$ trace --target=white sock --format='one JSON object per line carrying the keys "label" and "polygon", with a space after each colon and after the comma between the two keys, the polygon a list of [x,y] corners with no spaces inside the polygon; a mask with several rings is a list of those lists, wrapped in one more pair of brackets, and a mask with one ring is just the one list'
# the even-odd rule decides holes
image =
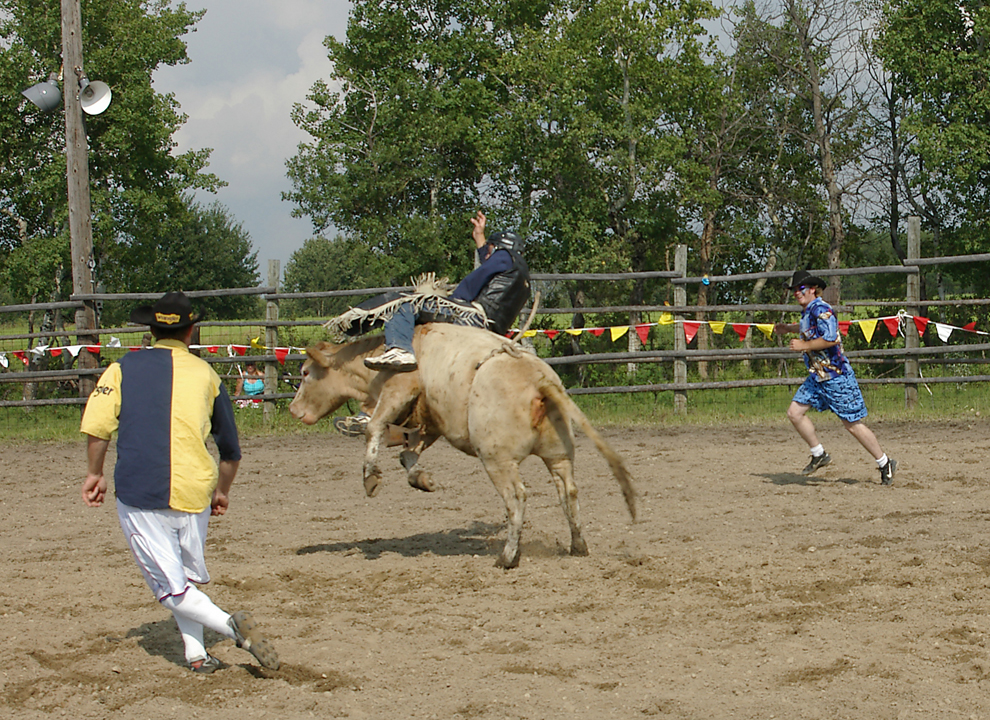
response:
{"label": "white sock", "polygon": [[810,449],[812,457],[820,457],[824,454],[824,450],[823,445],[819,443],[819,444]]}
{"label": "white sock", "polygon": [[187,660],[191,661],[205,657],[206,653],[203,643],[203,626],[207,627],[230,639],[234,639],[234,633],[227,623],[230,615],[215,605],[209,597],[191,585],[181,596],[167,596],[160,602],[173,613],[185,645]]}
{"label": "white sock", "polygon": [[202,660],[206,658],[208,654],[205,648],[203,637],[203,626],[173,611],[173,616],[179,629],[184,645],[186,661],[191,663],[197,660]]}
{"label": "white sock", "polygon": [[884,453],[881,458],[877,459],[876,461],[879,468],[882,468],[887,465],[888,461],[888,456]]}

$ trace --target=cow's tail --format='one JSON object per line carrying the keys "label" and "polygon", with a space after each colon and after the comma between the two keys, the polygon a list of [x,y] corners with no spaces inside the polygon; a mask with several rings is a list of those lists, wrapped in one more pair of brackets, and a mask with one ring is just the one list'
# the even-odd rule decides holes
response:
{"label": "cow's tail", "polygon": [[608,463],[620,486],[631,517],[635,522],[636,516],[636,494],[632,482],[631,476],[622,459],[593,426],[581,410],[566,393],[561,386],[547,378],[540,389],[543,393],[553,404],[557,406],[563,416],[572,420],[578,425],[584,434],[592,440],[598,450]]}

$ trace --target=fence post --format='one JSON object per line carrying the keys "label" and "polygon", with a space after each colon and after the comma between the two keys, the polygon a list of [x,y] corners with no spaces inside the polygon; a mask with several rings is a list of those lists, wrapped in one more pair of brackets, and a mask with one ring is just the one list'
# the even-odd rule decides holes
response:
{"label": "fence post", "polygon": [[[908,216],[907,252],[906,265],[912,265],[911,261],[920,257],[920,216]],[[920,309],[920,273],[912,273],[907,275],[906,282],[906,303],[907,311],[916,316]],[[909,349],[920,347],[920,339],[917,327],[913,321],[908,321],[905,328],[905,347]],[[917,356],[910,356],[905,359],[904,371],[906,379],[919,379],[919,362]],[[916,409],[918,401],[918,388],[916,384],[905,384],[905,408],[910,409]]]}
{"label": "fence post", "polygon": [[[266,363],[264,383],[266,394],[273,394],[277,392],[278,376],[278,360]],[[278,292],[280,272],[280,260],[268,260],[268,276],[267,285]],[[265,332],[265,339],[266,353],[273,353],[278,341],[277,327],[273,325],[266,325]],[[278,300],[266,299],[266,321],[275,322],[279,317],[279,307]],[[265,400],[263,408],[263,418],[266,425],[271,425],[275,417],[276,406],[274,400]]]}
{"label": "fence post", "polygon": [[[674,351],[686,351],[686,340],[684,332],[684,315],[678,312],[675,316],[674,333]],[[682,278],[687,277],[687,245],[676,245],[674,269]],[[674,383],[687,383],[687,360],[683,357],[678,357],[673,360]],[[687,392],[683,390],[674,390],[674,408],[676,414],[686,414]],[[673,294],[675,306],[681,307],[686,306],[686,286],[682,284],[675,284]]]}

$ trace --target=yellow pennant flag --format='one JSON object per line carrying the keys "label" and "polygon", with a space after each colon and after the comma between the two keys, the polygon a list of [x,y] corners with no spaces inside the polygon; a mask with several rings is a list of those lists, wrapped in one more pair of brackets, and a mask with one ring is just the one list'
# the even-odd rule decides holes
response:
{"label": "yellow pennant flag", "polygon": [[251,339],[250,344],[251,348],[255,349],[264,350],[265,346],[261,344],[260,340],[260,336]]}
{"label": "yellow pennant flag", "polygon": [[726,325],[726,322],[709,322],[709,325],[713,333],[722,335]]}
{"label": "yellow pennant flag", "polygon": [[610,327],[610,331],[611,339],[613,342],[620,338],[628,332],[630,326],[614,326]]}
{"label": "yellow pennant flag", "polygon": [[583,331],[583,329],[567,328],[565,332],[573,336],[579,336]]}
{"label": "yellow pennant flag", "polygon": [[661,313],[658,321],[658,325],[670,325],[674,324],[674,316],[670,313],[665,312]]}
{"label": "yellow pennant flag", "polygon": [[860,320],[858,323],[867,341],[871,343],[878,321],[877,319],[871,319],[869,320]]}
{"label": "yellow pennant flag", "polygon": [[535,337],[539,331],[531,329],[530,330],[526,330],[522,335],[522,337],[527,338]]}
{"label": "yellow pennant flag", "polygon": [[755,327],[763,333],[767,340],[771,340],[774,332],[774,324],[762,323],[764,324],[756,324]]}

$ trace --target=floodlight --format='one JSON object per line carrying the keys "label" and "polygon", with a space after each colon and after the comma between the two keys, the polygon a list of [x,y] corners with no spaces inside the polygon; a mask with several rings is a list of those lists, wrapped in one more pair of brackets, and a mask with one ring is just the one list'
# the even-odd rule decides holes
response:
{"label": "floodlight", "polygon": [[54,73],[47,80],[36,84],[21,93],[43,112],[48,112],[55,109],[61,104],[62,96],[56,83],[56,79]]}

